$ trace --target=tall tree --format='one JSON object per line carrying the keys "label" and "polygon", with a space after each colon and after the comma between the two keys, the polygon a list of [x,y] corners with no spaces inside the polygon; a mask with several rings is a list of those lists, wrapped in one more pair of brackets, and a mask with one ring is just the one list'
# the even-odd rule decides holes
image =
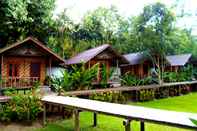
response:
{"label": "tall tree", "polygon": [[166,44],[172,44],[165,41],[168,39],[166,39],[169,35],[173,28],[173,26],[175,18],[170,10],[167,9],[164,4],[159,3],[155,3],[144,7],[143,13],[139,16],[138,21],[136,27],[138,39],[140,42],[142,50],[143,50],[152,58],[153,64],[157,67],[158,71],[158,77],[160,84],[162,81],[162,73],[164,72],[165,62],[165,56],[168,50],[167,47],[169,46]]}
{"label": "tall tree", "polygon": [[67,9],[64,10],[64,11],[57,15],[57,18],[55,20],[55,33],[49,37],[48,46],[50,47],[61,56],[64,58],[67,58],[71,56],[72,54],[73,46],[73,42],[72,37],[71,35],[74,29],[74,24],[70,17],[67,14]]}
{"label": "tall tree", "polygon": [[52,25],[52,12],[54,8],[55,3],[54,5],[55,0],[41,0],[43,1],[37,0],[1,0],[0,3],[0,32],[0,43],[4,47],[7,43],[11,43],[16,40],[31,35],[36,37],[43,41],[46,41],[46,37],[50,34]]}

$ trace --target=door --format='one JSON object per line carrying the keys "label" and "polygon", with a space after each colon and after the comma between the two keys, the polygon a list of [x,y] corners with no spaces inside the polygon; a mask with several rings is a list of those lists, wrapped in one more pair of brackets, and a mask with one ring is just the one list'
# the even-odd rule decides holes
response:
{"label": "door", "polygon": [[32,77],[36,77],[40,78],[40,63],[31,63],[30,72],[30,76]]}

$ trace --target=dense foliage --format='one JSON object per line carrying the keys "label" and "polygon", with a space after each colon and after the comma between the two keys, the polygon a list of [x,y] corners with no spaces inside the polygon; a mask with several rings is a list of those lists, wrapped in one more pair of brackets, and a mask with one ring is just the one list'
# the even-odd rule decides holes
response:
{"label": "dense foliage", "polygon": [[91,88],[91,83],[92,83],[94,79],[96,79],[98,68],[98,64],[96,64],[89,68],[86,68],[84,64],[81,65],[75,66],[74,67],[73,65],[69,72],[67,70],[63,72],[63,77],[58,78],[54,77],[53,76],[51,83],[52,81],[52,86],[56,91],[60,93],[62,90],[63,89],[64,91],[73,90],[82,90]]}
{"label": "dense foliage", "polygon": [[38,38],[38,39],[42,41],[47,42],[47,37],[54,31],[53,28],[52,12],[55,6],[54,2],[56,1],[54,0],[41,0],[43,1],[37,0],[1,0],[0,3],[0,32],[0,41],[1,47],[11,43],[16,42],[16,40],[23,39],[28,36],[34,36]]}
{"label": "dense foliage", "polygon": [[121,83],[122,85],[131,86],[135,86],[144,85],[155,84],[159,82],[154,78],[153,78],[150,76],[143,78],[139,78],[136,76],[129,73],[127,73],[121,76]]}
{"label": "dense foliage", "polygon": [[186,81],[190,81],[194,79],[196,79],[194,73],[196,72],[194,72],[192,67],[190,66],[186,66],[188,67],[185,67],[179,71],[177,72],[164,72],[163,74],[163,78],[164,82],[177,82]]}
{"label": "dense foliage", "polygon": [[196,38],[191,35],[191,30],[178,28],[176,25],[177,16],[173,13],[171,8],[167,8],[164,4],[159,3],[155,3],[145,6],[141,14],[137,16],[124,17],[120,15],[116,7],[113,6],[109,8],[100,7],[92,11],[87,12],[79,24],[74,21],[67,15],[68,9],[65,10],[52,18],[55,5],[55,0],[44,0],[40,1],[36,0],[0,0],[0,6],[0,43],[2,47],[30,35],[37,37],[40,40],[44,42],[56,52],[64,58],[68,58],[84,50],[106,43],[112,44],[112,46],[122,53],[129,53],[148,49],[148,52],[157,53],[173,54],[190,52],[196,56]]}
{"label": "dense foliage", "polygon": [[31,122],[31,121],[36,119],[38,115],[42,110],[42,104],[38,96],[32,93],[34,92],[29,92],[26,94],[17,94],[16,91],[10,91],[5,94],[8,95],[12,97],[10,101],[7,103],[1,106],[0,117],[0,121],[6,122],[13,121],[26,121]]}
{"label": "dense foliage", "polygon": [[126,103],[127,101],[127,97],[120,92],[105,92],[101,93],[96,93],[89,96],[90,99],[102,101],[114,103]]}

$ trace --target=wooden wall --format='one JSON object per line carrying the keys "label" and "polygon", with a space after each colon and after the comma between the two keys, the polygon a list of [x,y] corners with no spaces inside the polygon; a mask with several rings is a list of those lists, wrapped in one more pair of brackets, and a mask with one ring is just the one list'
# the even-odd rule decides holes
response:
{"label": "wooden wall", "polygon": [[[101,81],[101,72],[100,74],[101,68],[101,64],[105,64],[106,65],[108,76],[110,71],[110,68],[111,64],[110,60],[104,60],[106,59],[101,60],[100,58],[100,60],[94,59],[92,60],[88,62],[87,61],[86,67],[91,67],[96,64],[99,64],[99,70],[97,76],[97,81],[96,79],[97,82]],[[108,77],[107,79],[109,79],[109,76]]]}
{"label": "wooden wall", "polygon": [[9,57],[4,56],[3,58],[2,77],[3,78],[9,77],[8,76],[8,68],[9,64],[14,63],[18,64],[18,68],[19,76],[17,77],[30,77],[30,66],[31,62],[39,62],[41,64],[40,67],[40,79],[41,83],[43,83],[45,79],[46,75],[46,71],[47,61],[45,58],[37,57],[16,57],[12,56],[14,57],[9,56]]}
{"label": "wooden wall", "polygon": [[141,78],[145,77],[149,75],[149,71],[151,67],[152,66],[147,63],[143,63],[145,64],[130,65],[126,66],[122,66],[121,69],[121,74],[123,74],[127,73],[127,72],[140,78]]}

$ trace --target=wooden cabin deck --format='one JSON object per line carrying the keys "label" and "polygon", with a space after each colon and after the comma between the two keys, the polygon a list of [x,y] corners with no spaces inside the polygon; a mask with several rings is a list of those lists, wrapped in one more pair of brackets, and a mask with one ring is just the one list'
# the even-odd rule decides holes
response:
{"label": "wooden cabin deck", "polygon": [[10,77],[6,78],[3,78],[0,84],[1,86],[1,88],[29,88],[33,87],[35,83],[39,81],[39,77]]}

